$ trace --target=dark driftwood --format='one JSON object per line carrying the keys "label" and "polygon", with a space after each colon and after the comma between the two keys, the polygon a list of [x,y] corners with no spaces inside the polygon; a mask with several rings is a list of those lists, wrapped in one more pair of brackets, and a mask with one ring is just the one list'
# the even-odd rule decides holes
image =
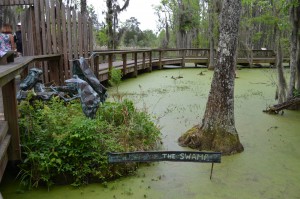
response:
{"label": "dark driftwood", "polygon": [[274,105],[270,107],[263,111],[271,114],[277,114],[281,111],[285,109],[287,109],[291,107],[296,105],[300,105],[300,97],[295,97],[293,98],[288,100],[288,101]]}

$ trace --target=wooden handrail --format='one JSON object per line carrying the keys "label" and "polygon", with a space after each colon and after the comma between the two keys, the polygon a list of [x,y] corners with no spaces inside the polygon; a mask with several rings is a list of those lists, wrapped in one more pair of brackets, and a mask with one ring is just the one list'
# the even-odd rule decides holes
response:
{"label": "wooden handrail", "polygon": [[[99,57],[97,62],[91,62],[93,65],[94,71],[97,75],[101,81],[109,79],[109,71],[111,71],[113,67],[122,69],[124,75],[132,72],[136,77],[137,70],[146,69],[151,72],[153,66],[162,69],[163,65],[170,64],[181,65],[183,68],[187,62],[195,63],[195,66],[200,65],[210,65],[210,49],[206,48],[181,48],[177,49],[173,48],[168,48],[166,49],[143,49],[121,50],[99,50],[92,53],[94,57]],[[274,64],[276,53],[272,50],[265,50],[255,49],[250,52],[245,50],[240,50],[240,55],[237,60],[239,64],[252,64],[251,60],[249,62],[249,56],[250,54],[252,59],[256,64],[259,60],[263,63],[267,63]]]}
{"label": "wooden handrail", "polygon": [[[11,137],[11,141],[8,153],[9,159],[12,163],[18,162],[21,158],[20,139],[19,133],[18,118],[18,112],[17,107],[16,92],[15,77],[23,72],[23,70],[27,68],[29,64],[37,61],[51,61],[55,60],[59,63],[61,59],[61,54],[54,54],[52,55],[25,56],[14,60],[16,61],[5,65],[0,65],[0,84],[2,91],[3,102],[4,114],[4,118],[8,123],[9,133]],[[59,64],[56,65],[59,66]]]}
{"label": "wooden handrail", "polygon": [[18,59],[15,59],[15,61],[5,65],[1,65],[0,68],[0,87],[1,87],[13,79],[23,71],[29,64],[38,61],[44,61],[59,60],[61,56],[61,54],[55,54],[51,55],[47,55],[29,56],[25,56]]}

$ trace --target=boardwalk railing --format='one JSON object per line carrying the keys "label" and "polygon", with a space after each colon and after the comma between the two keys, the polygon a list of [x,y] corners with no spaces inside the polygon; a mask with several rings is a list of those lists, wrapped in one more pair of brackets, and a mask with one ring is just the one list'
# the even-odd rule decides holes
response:
{"label": "boardwalk railing", "polygon": [[[13,163],[17,162],[21,160],[20,138],[19,134],[18,117],[18,113],[16,95],[16,88],[15,77],[21,74],[23,70],[27,68],[29,64],[37,62],[45,61],[49,64],[50,73],[54,73],[56,73],[61,57],[60,53],[55,55],[49,55],[29,56],[17,59],[13,62],[4,65],[0,65],[0,85],[2,92],[3,105],[4,117],[4,121],[1,117],[0,124],[0,183],[9,159]],[[54,74],[53,75],[53,81],[57,83],[58,77]]]}
{"label": "boardwalk railing", "polygon": [[[210,56],[209,52],[210,53],[209,49],[201,49],[192,48],[188,49],[147,49],[143,50],[113,51],[94,51],[93,58],[91,61],[91,66],[100,81],[104,81],[109,79],[109,72],[113,68],[121,69],[123,71],[123,75],[129,74],[133,74],[133,76],[137,76],[139,70],[152,71],[153,67],[155,68],[162,69],[166,65],[180,65],[181,67],[185,67],[186,63],[193,64],[196,66],[201,65],[208,66],[211,60],[209,60]],[[246,65],[268,63],[274,66],[276,58],[273,50],[252,50],[251,52],[239,51],[239,55],[237,60],[237,64]]]}
{"label": "boardwalk railing", "polygon": [[137,50],[135,51],[98,51],[94,52],[92,62],[91,64],[95,73],[101,81],[107,80],[109,77],[109,72],[113,67],[116,68],[120,69],[123,71],[123,75],[125,75],[129,73],[133,73],[134,76],[137,76],[138,72],[138,70],[147,69],[148,71],[152,71],[152,51],[150,50]]}

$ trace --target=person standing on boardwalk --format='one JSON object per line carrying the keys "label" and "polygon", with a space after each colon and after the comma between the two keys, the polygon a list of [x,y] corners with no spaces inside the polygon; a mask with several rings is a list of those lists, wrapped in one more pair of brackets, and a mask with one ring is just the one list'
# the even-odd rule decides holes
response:
{"label": "person standing on boardwalk", "polygon": [[21,26],[21,23],[18,23],[17,26],[17,31],[15,32],[14,39],[15,44],[16,42],[16,47],[18,55],[18,56],[22,56],[23,53],[22,42]]}
{"label": "person standing on boardwalk", "polygon": [[0,38],[0,57],[4,56],[8,51],[14,51],[15,49],[15,45],[14,38],[12,34],[12,26],[8,24],[4,24],[1,29]]}

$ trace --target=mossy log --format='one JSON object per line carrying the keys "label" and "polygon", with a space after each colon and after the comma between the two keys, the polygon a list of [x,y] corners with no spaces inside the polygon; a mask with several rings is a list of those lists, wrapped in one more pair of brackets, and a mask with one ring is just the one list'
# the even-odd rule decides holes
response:
{"label": "mossy log", "polygon": [[270,107],[263,111],[264,112],[271,114],[277,114],[281,111],[285,109],[288,109],[295,106],[299,106],[300,104],[300,97],[295,97],[291,99],[290,99],[285,102],[274,105]]}

